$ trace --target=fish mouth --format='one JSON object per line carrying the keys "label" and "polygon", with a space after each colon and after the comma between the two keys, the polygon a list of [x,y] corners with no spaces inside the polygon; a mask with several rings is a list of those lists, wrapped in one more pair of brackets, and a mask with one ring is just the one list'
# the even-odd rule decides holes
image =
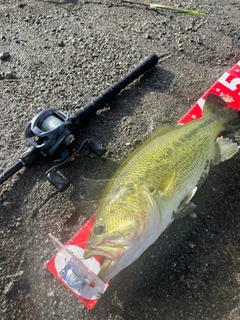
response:
{"label": "fish mouth", "polygon": [[90,241],[87,246],[84,253],[84,257],[85,259],[89,258],[93,256],[100,256],[115,260],[119,259],[121,255],[125,252],[128,246],[128,244],[125,240],[123,236],[124,235],[118,234],[117,235],[109,236],[95,243]]}
{"label": "fish mouth", "polygon": [[98,274],[98,277],[105,283],[106,283],[118,273],[118,272],[114,270],[116,269],[118,262],[117,260],[113,260],[109,258],[105,257],[103,257],[102,261],[102,265],[100,270]]}
{"label": "fish mouth", "polygon": [[87,259],[94,256],[98,256],[101,257],[100,264],[101,262],[101,268],[98,274],[98,276],[105,284],[119,272],[119,270],[118,266],[124,253],[127,249],[124,245],[120,245],[119,243],[116,244],[112,243],[108,243],[108,245],[99,247],[97,246],[86,248],[84,252],[84,259]]}
{"label": "fish mouth", "polygon": [[86,248],[84,252],[84,259],[87,259],[93,256],[99,256],[105,258],[112,259],[110,260],[115,260],[119,259],[121,255],[125,252],[126,249],[124,245],[108,243],[108,245],[102,246],[93,246],[89,248]]}

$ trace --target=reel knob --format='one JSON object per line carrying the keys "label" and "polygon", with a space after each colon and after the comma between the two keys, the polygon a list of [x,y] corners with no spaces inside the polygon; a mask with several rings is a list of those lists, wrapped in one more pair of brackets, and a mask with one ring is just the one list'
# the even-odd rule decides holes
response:
{"label": "reel knob", "polygon": [[50,183],[55,187],[59,190],[57,191],[63,192],[70,186],[70,182],[64,179],[61,175],[54,171],[47,173],[47,178]]}

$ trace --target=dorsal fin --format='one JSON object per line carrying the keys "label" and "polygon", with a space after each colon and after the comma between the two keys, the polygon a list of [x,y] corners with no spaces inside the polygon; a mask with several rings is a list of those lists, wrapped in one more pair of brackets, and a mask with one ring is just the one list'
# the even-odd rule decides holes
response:
{"label": "dorsal fin", "polygon": [[157,136],[165,134],[168,132],[172,131],[175,127],[176,128],[178,127],[175,125],[164,124],[160,126],[155,129],[152,134],[152,138],[153,136]]}

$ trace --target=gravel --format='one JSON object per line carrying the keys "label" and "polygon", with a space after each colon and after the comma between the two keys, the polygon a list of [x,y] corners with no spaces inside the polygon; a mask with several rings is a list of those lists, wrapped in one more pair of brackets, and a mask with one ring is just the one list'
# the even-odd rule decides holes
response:
{"label": "gravel", "polygon": [[1,53],[0,54],[0,59],[3,60],[10,57],[10,53],[8,52],[3,52]]}
{"label": "gravel", "polygon": [[[147,250],[139,260],[118,275],[92,312],[85,309],[45,268],[46,263],[56,251],[48,236],[50,232],[65,243],[94,211],[104,185],[124,158],[151,134],[160,123],[175,123],[223,73],[240,60],[240,49],[239,42],[240,28],[239,15],[240,1],[217,0],[199,1],[175,1],[177,7],[197,9],[207,13],[206,17],[178,14],[168,11],[148,9],[142,6],[106,0],[98,1],[84,1],[0,0],[0,7],[0,113],[0,173],[10,167],[29,146],[24,138],[25,125],[40,111],[50,107],[60,110],[70,115],[123,76],[150,53],[156,53],[160,57],[158,66],[131,85],[115,98],[87,124],[83,126],[77,138],[81,141],[89,137],[94,138],[107,148],[107,154],[100,159],[85,149],[73,164],[61,170],[62,174],[72,182],[70,188],[60,195],[46,180],[45,173],[53,164],[50,159],[41,158],[29,167],[22,170],[0,186],[0,281],[1,319],[122,319],[240,319],[239,278],[239,233],[240,227],[239,204],[239,155],[213,169],[207,181],[195,197],[195,216],[176,220],[157,242]],[[172,0],[158,1],[165,5],[175,5]],[[239,142],[239,132],[234,136]]]}

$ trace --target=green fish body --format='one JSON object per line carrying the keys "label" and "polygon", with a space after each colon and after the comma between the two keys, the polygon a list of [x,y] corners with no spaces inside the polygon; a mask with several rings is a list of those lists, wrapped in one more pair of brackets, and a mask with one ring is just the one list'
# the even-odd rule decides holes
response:
{"label": "green fish body", "polygon": [[96,255],[103,257],[103,265],[98,276],[105,282],[109,281],[115,275],[138,258],[160,235],[190,201],[200,184],[207,175],[212,164],[217,164],[232,157],[240,147],[229,139],[217,138],[221,132],[235,129],[240,126],[239,112],[228,108],[224,101],[215,95],[209,94],[206,99],[202,118],[195,120],[184,125],[161,127],[150,138],[131,154],[120,166],[106,187],[99,205],[96,218],[84,256],[86,258]]}

